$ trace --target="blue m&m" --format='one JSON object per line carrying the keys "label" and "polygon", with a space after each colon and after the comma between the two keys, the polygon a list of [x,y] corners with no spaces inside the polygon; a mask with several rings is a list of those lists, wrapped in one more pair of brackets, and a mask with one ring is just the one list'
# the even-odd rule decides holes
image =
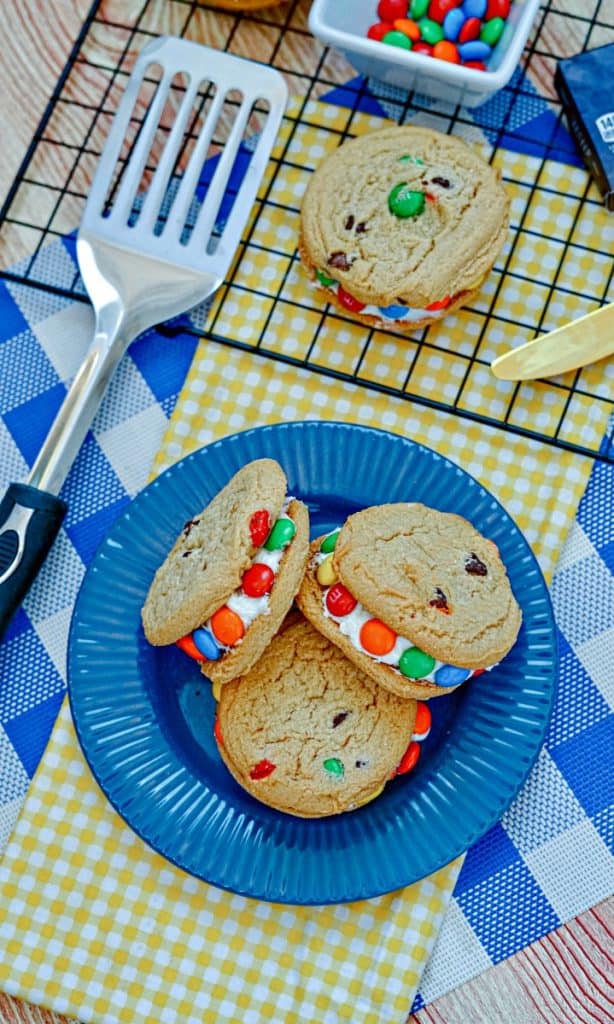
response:
{"label": "blue m&m", "polygon": [[199,652],[209,661],[215,661],[219,659],[222,652],[211,632],[203,627],[200,627],[192,632],[192,639]]}
{"label": "blue m&m", "polygon": [[471,669],[462,668],[448,664],[444,664],[437,669],[434,675],[434,680],[438,686],[449,687],[456,686],[464,682],[471,674]]}
{"label": "blue m&m", "polygon": [[443,22],[443,30],[445,38],[453,42],[457,40],[460,31],[467,18],[459,8],[454,8],[445,15]]}
{"label": "blue m&m", "polygon": [[409,312],[409,307],[393,304],[386,307],[379,307],[379,312],[386,318],[395,320],[402,319]]}
{"label": "blue m&m", "polygon": [[486,0],[464,0],[461,9],[466,18],[475,17],[481,19],[485,16],[488,4]]}
{"label": "blue m&m", "polygon": [[463,43],[458,46],[458,51],[460,56],[463,61],[483,61],[487,60],[491,53],[491,47],[486,43],[481,40],[477,39]]}

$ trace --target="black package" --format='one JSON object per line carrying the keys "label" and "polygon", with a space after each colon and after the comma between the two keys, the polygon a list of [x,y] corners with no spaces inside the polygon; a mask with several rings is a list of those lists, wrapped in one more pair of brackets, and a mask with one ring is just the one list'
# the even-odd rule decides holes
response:
{"label": "black package", "polygon": [[604,196],[607,209],[614,211],[614,44],[609,44],[567,59],[560,60],[556,68],[554,81],[565,111],[571,132],[598,187]]}

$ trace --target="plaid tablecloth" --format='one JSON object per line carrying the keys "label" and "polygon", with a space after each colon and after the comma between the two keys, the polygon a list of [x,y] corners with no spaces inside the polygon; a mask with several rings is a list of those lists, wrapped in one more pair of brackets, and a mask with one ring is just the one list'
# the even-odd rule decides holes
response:
{"label": "plaid tablecloth", "polygon": [[[595,465],[551,586],[561,637],[562,661],[559,693],[546,745],[522,792],[502,821],[467,854],[435,952],[426,971],[416,1006],[505,957],[610,893],[614,879],[610,754],[613,739],[614,635],[614,530],[611,513],[614,485],[612,467]],[[112,521],[145,481],[194,353],[194,339],[187,334],[170,341],[153,330],[133,345],[120,368],[64,490],[70,511],[53,553],[0,650],[0,821],[3,843],[8,839],[61,703],[65,686],[65,638],[74,596],[91,555]],[[3,483],[24,477],[89,337],[92,321],[88,308],[40,291],[3,283],[0,355],[0,462]],[[190,446],[204,443],[216,436],[278,415],[322,415],[323,408],[368,422],[377,409],[379,425],[396,429],[398,406],[360,391],[357,400],[342,386],[313,390],[312,375],[267,363],[264,374],[241,361],[258,357],[201,349],[156,468]],[[562,528],[565,520],[543,514],[553,488],[571,504],[588,475],[589,463],[549,450],[552,469],[545,469],[540,445],[523,447],[522,477],[530,482],[517,493],[512,486],[505,502],[537,549],[541,544],[543,568],[551,570],[558,551],[546,538]],[[72,243],[55,245],[41,254],[52,281],[71,280],[75,270]],[[483,439],[474,439],[474,457],[464,467],[476,473],[494,457],[493,479],[503,487],[511,472],[502,446],[495,458]],[[443,416],[431,424],[430,444],[448,443],[456,428]],[[404,409],[401,429],[421,439],[421,414]],[[208,393],[208,415],[200,413],[204,373],[216,375],[215,402]],[[12,845],[4,882],[11,885],[11,866],[19,863],[23,833],[18,832]],[[22,979],[37,958],[35,942],[23,952]],[[241,402],[242,381],[251,393],[250,402]]]}

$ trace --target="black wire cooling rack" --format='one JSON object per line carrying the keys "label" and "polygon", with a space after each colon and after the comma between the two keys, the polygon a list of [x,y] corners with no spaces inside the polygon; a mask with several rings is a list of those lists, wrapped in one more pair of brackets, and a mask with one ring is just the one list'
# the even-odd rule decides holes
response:
{"label": "black wire cooling rack", "polygon": [[[308,0],[298,0],[252,13],[234,14],[194,0],[145,0],[130,4],[104,0],[93,4],[0,213],[0,278],[87,302],[78,273],[71,280],[49,277],[45,247],[76,231],[103,140],[136,54],[149,39],[168,32],[273,65],[285,75],[292,97],[265,185],[229,277],[223,284],[206,324],[206,335],[216,342],[297,366],[609,462],[614,462],[614,366],[605,361],[551,380],[515,385],[493,379],[489,361],[502,351],[614,299],[614,262],[606,238],[609,225],[600,194],[574,158],[552,80],[556,60],[614,40],[614,24],[608,19],[605,0],[551,0],[541,6],[522,59],[523,69],[480,118],[459,105],[439,103],[362,79],[342,56],[315,41],[307,29]],[[389,331],[368,329],[324,305],[301,273],[296,248],[301,186],[310,174],[309,137],[337,145],[356,133],[376,98],[392,121],[425,123],[487,144],[512,197],[510,239],[484,289],[469,308],[405,339]],[[229,328],[225,311],[231,302],[262,307],[247,336]],[[269,210],[282,210],[289,230],[273,241],[263,228]],[[275,281],[263,289],[257,275],[244,270],[267,262],[276,268]],[[279,324],[301,323],[300,343],[290,344]],[[322,99],[337,104],[336,117],[322,117]],[[203,333],[197,318],[188,325],[161,327]]]}

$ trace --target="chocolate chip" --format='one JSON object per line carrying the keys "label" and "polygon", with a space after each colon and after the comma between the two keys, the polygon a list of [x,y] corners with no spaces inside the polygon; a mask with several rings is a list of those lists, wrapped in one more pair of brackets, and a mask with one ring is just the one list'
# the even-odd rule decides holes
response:
{"label": "chocolate chip", "polygon": [[192,549],[189,549],[182,553],[182,557],[184,558],[189,556],[192,552]]}
{"label": "chocolate chip", "polygon": [[354,217],[353,215],[349,215],[346,220],[345,225],[345,229],[349,231],[353,228],[354,224]]}
{"label": "chocolate chip", "polygon": [[436,587],[435,592],[436,596],[429,601],[429,606],[437,608],[445,612],[449,612],[449,608],[446,595],[440,588]]}
{"label": "chocolate chip", "polygon": [[368,229],[366,223],[367,222],[359,222],[356,227],[355,232],[356,230],[356,234],[359,234],[366,233]]}
{"label": "chocolate chip", "polygon": [[476,554],[472,552],[469,558],[465,559],[465,571],[471,575],[482,576],[486,576],[488,572],[487,566],[480,560]]}
{"label": "chocolate chip", "polygon": [[348,711],[344,711],[337,714],[333,717],[332,727],[335,728],[337,727],[348,717],[349,713]]}
{"label": "chocolate chip", "polygon": [[186,537],[188,536],[193,526],[198,525],[200,519],[196,519],[192,520],[188,520],[183,527],[183,532]]}
{"label": "chocolate chip", "polygon": [[451,183],[448,179],[441,176],[436,176],[431,179],[432,183],[436,184],[445,189],[449,189],[451,187]]}
{"label": "chocolate chip", "polygon": [[358,760],[354,763],[356,768],[360,768],[364,767],[368,765],[368,761],[366,760]]}
{"label": "chocolate chip", "polygon": [[331,254],[327,262],[329,266],[345,271],[350,270],[351,264],[345,252],[340,251]]}

